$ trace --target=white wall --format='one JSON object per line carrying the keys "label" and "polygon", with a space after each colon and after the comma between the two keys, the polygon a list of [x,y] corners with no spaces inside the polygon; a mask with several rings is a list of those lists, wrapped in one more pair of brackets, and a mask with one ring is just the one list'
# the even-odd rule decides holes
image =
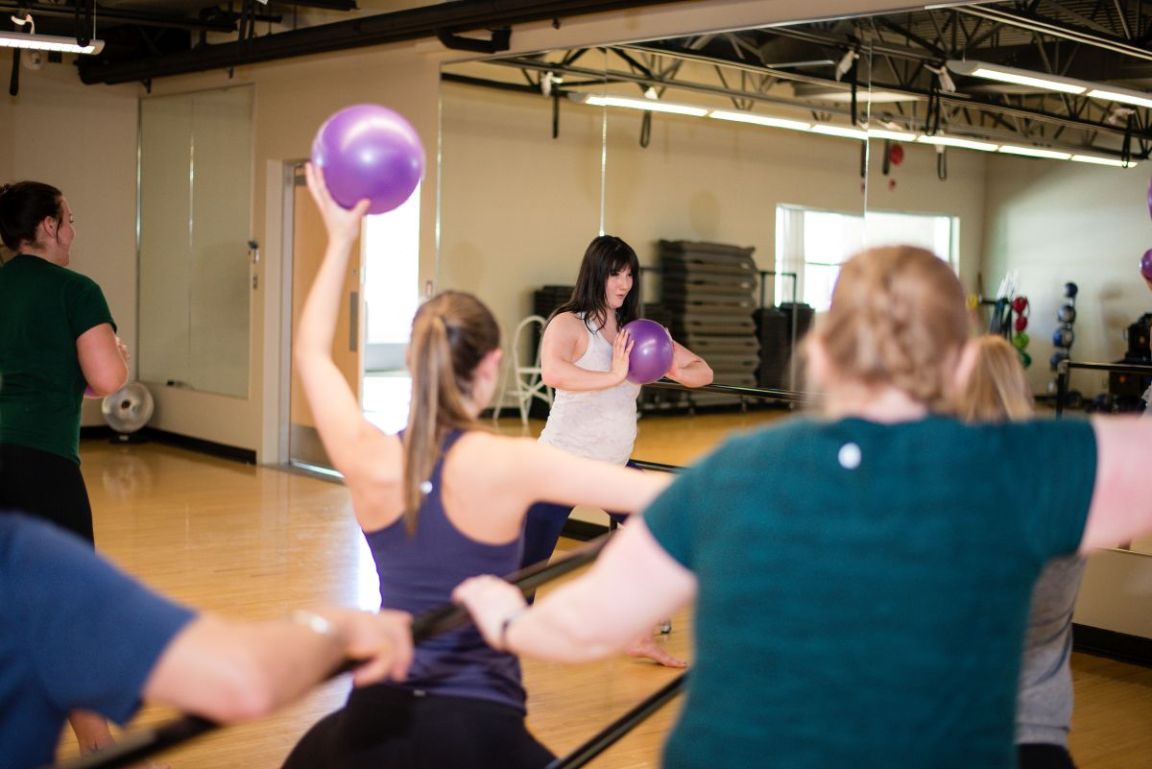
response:
{"label": "white wall", "polygon": [[[987,229],[985,240],[984,286],[993,292],[1007,270],[1017,272],[1019,292],[1028,296],[1032,307],[1028,331],[1032,339],[1029,348],[1035,362],[1029,373],[1034,392],[1042,392],[1054,377],[1047,362],[1054,349],[1050,337],[1058,325],[1056,314],[1062,302],[1065,282],[1078,283],[1077,316],[1072,357],[1077,360],[1110,362],[1122,358],[1127,347],[1122,332],[1144,312],[1152,310],[1152,299],[1139,273],[1140,255],[1152,246],[1152,232],[1147,201],[1147,164],[1124,170],[1068,162],[995,157],[990,159],[987,186]],[[1082,371],[1073,374],[1072,385],[1088,396],[1107,391],[1107,375]]]}

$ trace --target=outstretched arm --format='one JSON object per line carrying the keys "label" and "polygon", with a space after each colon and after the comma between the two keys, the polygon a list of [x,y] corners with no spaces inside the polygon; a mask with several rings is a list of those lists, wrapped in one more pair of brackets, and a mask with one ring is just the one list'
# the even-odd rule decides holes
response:
{"label": "outstretched arm", "polygon": [[[394,483],[400,477],[402,451],[398,438],[384,434],[364,417],[355,395],[333,359],[331,349],[343,293],[343,286],[353,247],[359,234],[361,221],[369,205],[367,200],[360,201],[352,210],[345,210],[332,199],[323,181],[322,172],[308,164],[306,171],[308,186],[323,218],[328,235],[328,242],[322,263],[303,307],[294,345],[294,358],[298,374],[322,441],[334,466],[340,471],[355,496],[372,495]],[[374,529],[379,522],[362,518],[375,505],[356,504],[356,510],[362,527]]]}
{"label": "outstretched arm", "polygon": [[699,387],[713,383],[713,371],[703,359],[677,342],[673,342],[674,346],[674,354],[672,364],[666,375],[670,378],[688,387]]}
{"label": "outstretched arm", "polygon": [[463,582],[454,593],[454,600],[466,606],[487,641],[492,647],[551,661],[578,662],[601,658],[622,649],[662,619],[694,599],[697,587],[696,577],[665,552],[650,533],[642,519],[636,519],[616,534],[586,575],[564,585],[527,608],[519,590],[495,577],[476,577]]}
{"label": "outstretched arm", "polygon": [[1103,547],[1111,547],[1152,532],[1152,497],[1148,492],[1149,459],[1152,454],[1152,424],[1140,418],[1111,416],[1092,420],[1097,444],[1096,481],[1080,550],[1084,552]]}
{"label": "outstretched arm", "polygon": [[403,679],[412,656],[409,615],[398,612],[370,613],[350,610],[328,609],[297,613],[294,618],[259,622],[235,622],[205,614],[189,623],[167,646],[145,683],[144,698],[225,723],[260,717],[298,698],[332,673],[346,658],[366,661],[354,674],[357,686],[389,678]]}

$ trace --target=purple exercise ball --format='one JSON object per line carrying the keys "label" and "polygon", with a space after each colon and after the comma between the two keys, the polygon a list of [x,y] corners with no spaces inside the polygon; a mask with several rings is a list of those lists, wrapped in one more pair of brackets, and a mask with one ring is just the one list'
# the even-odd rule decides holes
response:
{"label": "purple exercise ball", "polygon": [[352,209],[359,200],[367,198],[371,201],[368,213],[377,214],[394,209],[406,201],[422,178],[425,166],[425,155],[419,136],[407,120],[395,111],[376,104],[359,104],[336,111],[319,129],[312,145],[311,162],[323,170],[325,182],[334,200],[345,209]]}
{"label": "purple exercise ball", "polygon": [[657,380],[664,376],[671,366],[674,352],[673,341],[666,328],[656,322],[645,319],[638,319],[627,324],[622,328],[629,333],[633,344],[630,355],[627,379],[635,384],[648,384]]}
{"label": "purple exercise ball", "polygon": [[1152,249],[1145,251],[1140,261],[1140,270],[1143,277],[1147,280],[1152,281]]}

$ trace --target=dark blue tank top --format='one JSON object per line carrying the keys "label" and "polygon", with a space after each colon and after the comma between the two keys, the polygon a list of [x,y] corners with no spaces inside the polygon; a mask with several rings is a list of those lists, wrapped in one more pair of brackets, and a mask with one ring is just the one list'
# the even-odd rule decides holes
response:
{"label": "dark blue tank top", "polygon": [[[402,518],[382,529],[365,533],[378,575],[383,608],[401,610],[417,615],[450,603],[452,590],[466,578],[483,574],[506,575],[518,569],[523,545],[522,535],[507,544],[491,545],[472,540],[456,528],[445,515],[441,494],[441,479],[444,457],[463,433],[457,429],[445,438],[420,510],[415,535],[409,537]],[[525,711],[525,698],[518,657],[492,649],[470,623],[463,628],[437,635],[419,644],[406,681],[396,684],[405,688],[435,694],[467,697],[497,702]]]}

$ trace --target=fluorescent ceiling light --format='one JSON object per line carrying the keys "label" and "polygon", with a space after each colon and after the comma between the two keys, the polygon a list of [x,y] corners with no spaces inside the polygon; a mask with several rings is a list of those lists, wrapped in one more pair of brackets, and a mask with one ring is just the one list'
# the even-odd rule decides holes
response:
{"label": "fluorescent ceiling light", "polygon": [[885,139],[893,141],[913,142],[917,140],[918,134],[910,132],[906,132],[884,129],[868,129],[867,134],[868,138]]}
{"label": "fluorescent ceiling light", "polygon": [[[811,83],[794,83],[793,92],[797,98],[831,102],[836,103],[848,103],[854,98],[851,89],[844,87],[835,87]],[[923,100],[923,96],[897,91],[891,91],[862,87],[856,90],[855,99],[861,103],[887,103],[914,102]]]}
{"label": "fluorescent ceiling light", "polygon": [[1116,167],[1127,168],[1131,168],[1137,165],[1137,161],[1130,161],[1126,163],[1120,159],[1089,155],[1075,154],[1070,157],[1072,161]]}
{"label": "fluorescent ceiling light", "polygon": [[1000,147],[997,144],[947,136],[934,136],[924,135],[919,137],[917,141],[921,143],[991,152],[996,150]]}
{"label": "fluorescent ceiling light", "polygon": [[709,113],[709,117],[722,120],[746,123],[784,129],[807,131],[811,128],[811,123],[797,120],[778,118],[746,112],[722,111],[713,110]]}
{"label": "fluorescent ceiling light", "polygon": [[1036,147],[1005,145],[1001,145],[999,152],[1006,154],[1050,159],[1067,160],[1072,157],[1072,153],[1062,151],[1050,150]]}
{"label": "fluorescent ceiling light", "polygon": [[911,132],[886,129],[863,130],[847,126],[819,123],[813,124],[804,121],[740,111],[714,110],[682,104],[623,97],[573,92],[568,94],[570,99],[584,104],[666,112],[697,117],[710,117],[715,119],[781,129],[801,131],[856,140],[879,139],[907,142],[913,142],[957,148],[1058,160],[1066,160],[1124,168],[1134,167],[1137,163],[1104,156],[1076,154],[1067,151],[1019,145],[1002,145],[992,142],[945,135],[922,135]]}
{"label": "fluorescent ceiling light", "polygon": [[0,31],[0,47],[18,48],[82,54],[97,54],[101,52],[105,41],[94,39],[86,46],[78,45],[76,39],[60,36]]}
{"label": "fluorescent ceiling light", "polygon": [[612,96],[584,95],[583,102],[587,105],[620,107],[655,112],[660,112],[702,117],[708,114],[708,109],[660,101]]}
{"label": "fluorescent ceiling light", "polygon": [[811,133],[863,140],[869,138],[865,131],[848,127],[824,124],[814,124],[810,129]]}
{"label": "fluorescent ceiling light", "polygon": [[957,60],[948,60],[947,67],[955,73],[966,76],[977,77],[1053,91],[1078,95],[1083,94],[1089,89],[1090,85],[1065,78],[1032,71],[975,61]]}
{"label": "fluorescent ceiling light", "polygon": [[1094,83],[976,61],[950,60],[946,66],[958,74],[977,77],[1041,89],[1076,95],[1085,95],[1092,98],[1128,104],[1146,108],[1152,108],[1152,95],[1144,92],[1121,88],[1102,87]]}
{"label": "fluorescent ceiling light", "polygon": [[1086,93],[1089,97],[1112,101],[1125,103],[1147,108],[1152,108],[1152,98],[1148,95],[1125,90],[1095,88]]}

